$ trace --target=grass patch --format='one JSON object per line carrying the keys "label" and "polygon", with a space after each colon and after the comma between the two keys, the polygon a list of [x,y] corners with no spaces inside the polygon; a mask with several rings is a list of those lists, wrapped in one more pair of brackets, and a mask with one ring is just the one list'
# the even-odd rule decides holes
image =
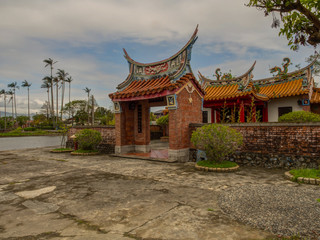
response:
{"label": "grass patch", "polygon": [[214,168],[228,168],[235,167],[238,165],[234,162],[226,161],[219,162],[219,163],[211,161],[200,161],[196,163],[198,164],[196,165],[200,166]]}
{"label": "grass patch", "polygon": [[319,202],[320,204],[320,198],[316,200]]}
{"label": "grass patch", "polygon": [[87,150],[79,149],[72,152],[79,153],[95,153],[100,151],[96,150]]}
{"label": "grass patch", "polygon": [[208,208],[208,211],[214,211],[214,209]]}
{"label": "grass patch", "polygon": [[292,174],[293,175],[295,180],[299,177],[307,178],[311,178],[318,179],[320,178],[320,169],[292,169],[291,171],[290,169],[290,174]]}

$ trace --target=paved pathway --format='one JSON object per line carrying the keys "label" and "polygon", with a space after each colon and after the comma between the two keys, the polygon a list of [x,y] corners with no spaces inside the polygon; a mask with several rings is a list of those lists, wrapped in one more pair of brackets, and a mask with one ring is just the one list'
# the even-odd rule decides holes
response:
{"label": "paved pathway", "polygon": [[283,176],[284,170],[268,170],[252,168],[244,168],[238,172],[229,174],[196,171],[191,163],[182,164],[178,163],[164,163],[141,160],[116,158],[105,155],[95,156],[72,156],[68,154],[51,154],[48,148],[21,151],[6,151],[0,152],[0,239],[14,240],[21,239],[113,239],[142,239],[146,240],[163,239],[181,240],[192,239],[224,239],[228,240],[235,239],[264,239],[275,236],[270,232],[265,231],[232,219],[230,213],[226,213],[220,208],[219,201],[220,194],[232,189],[243,186],[267,186],[296,187],[313,191],[319,191],[319,187],[302,185],[285,180]]}

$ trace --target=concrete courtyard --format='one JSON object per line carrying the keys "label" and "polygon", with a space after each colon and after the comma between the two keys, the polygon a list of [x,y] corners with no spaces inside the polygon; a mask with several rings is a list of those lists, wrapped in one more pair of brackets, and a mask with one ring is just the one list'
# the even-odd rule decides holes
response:
{"label": "concrete courtyard", "polygon": [[[227,239],[273,239],[278,231],[283,232],[288,228],[288,232],[302,232],[312,237],[317,235],[316,228],[318,223],[312,224],[313,218],[319,216],[320,206],[315,199],[319,194],[319,186],[304,185],[288,181],[283,177],[284,170],[271,170],[246,167],[235,173],[227,173],[199,172],[194,169],[194,163],[168,163],[133,159],[117,158],[106,155],[90,156],[72,156],[68,154],[54,154],[49,152],[49,148],[8,151],[0,151],[0,239],[14,240],[21,239],[87,239],[142,239],[146,240],[165,239],[179,240],[194,239]],[[271,195],[277,191],[285,192],[288,188],[290,192],[284,194],[294,200],[297,194],[308,195],[308,199],[303,199],[301,211],[312,212],[310,216],[300,216],[300,226],[289,221],[287,226],[275,226],[275,222],[263,226],[273,220],[266,215],[260,220],[250,213],[251,206],[258,204],[257,209],[264,204],[264,198],[247,205],[243,192],[253,197],[268,190]],[[282,210],[272,210],[275,216],[290,218],[290,210],[282,206]],[[234,201],[238,198],[241,206],[233,209]],[[235,199],[232,194],[238,194],[238,188],[241,194]],[[305,232],[304,221],[310,225]],[[302,199],[301,195],[296,197]]]}

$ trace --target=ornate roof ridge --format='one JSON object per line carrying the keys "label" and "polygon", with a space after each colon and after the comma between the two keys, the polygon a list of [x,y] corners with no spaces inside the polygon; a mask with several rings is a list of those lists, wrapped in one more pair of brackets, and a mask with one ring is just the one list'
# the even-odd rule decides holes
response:
{"label": "ornate roof ridge", "polygon": [[195,30],[188,42],[176,53],[170,57],[166,59],[160,61],[149,63],[141,63],[134,60],[128,55],[127,51],[123,48],[124,54],[125,54],[124,56],[128,62],[129,62],[135,65],[142,66],[152,66],[161,64],[169,61],[175,58],[180,54],[192,44],[197,40],[198,26],[200,25],[197,25]]}
{"label": "ornate roof ridge", "polygon": [[[310,64],[303,68],[287,73],[286,75],[289,77],[296,74],[301,73],[301,74],[306,70],[312,67],[318,58],[319,56],[319,54],[317,54],[317,56],[315,58]],[[267,82],[273,80],[274,80],[277,82],[281,82],[286,80],[288,79],[278,79],[276,81],[275,77],[276,76],[271,77],[262,79],[252,80],[254,82]]]}
{"label": "ornate roof ridge", "polygon": [[127,53],[124,48],[125,57],[128,62],[129,66],[129,73],[125,81],[121,83],[117,86],[118,91],[122,91],[128,87],[132,81],[137,80],[143,80],[158,79],[165,76],[170,76],[171,81],[175,82],[180,77],[187,73],[192,73],[190,64],[192,47],[197,39],[198,24],[193,34],[187,43],[184,47],[171,57],[161,61],[150,63],[140,63],[133,60]]}
{"label": "ornate roof ridge", "polygon": [[200,71],[198,71],[200,80],[201,80],[203,84],[205,80],[205,82],[214,83],[211,85],[225,85],[222,83],[235,82],[243,80],[241,79],[249,75],[253,70],[255,66],[256,62],[257,61],[255,61],[252,66],[248,69],[248,71],[241,75],[237,77],[231,78],[233,79],[218,80],[214,80],[207,78],[202,75]]}

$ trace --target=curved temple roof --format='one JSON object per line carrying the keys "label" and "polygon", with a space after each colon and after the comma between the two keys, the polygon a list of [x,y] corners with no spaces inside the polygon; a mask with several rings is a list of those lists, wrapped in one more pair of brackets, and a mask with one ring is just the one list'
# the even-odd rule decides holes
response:
{"label": "curved temple roof", "polygon": [[206,78],[199,72],[199,77],[206,91],[205,98],[206,101],[222,100],[252,95],[258,99],[264,101],[274,98],[293,96],[308,94],[310,99],[314,102],[318,102],[318,98],[313,97],[313,93],[318,94],[318,90],[314,91],[313,85],[314,81],[312,76],[313,70],[313,66],[317,58],[307,66],[299,70],[287,73],[283,76],[277,75],[269,78],[257,80],[252,80],[252,76],[251,73],[254,67],[255,63],[253,65],[246,73],[238,77],[228,80],[221,80],[217,81]]}
{"label": "curved temple roof", "polygon": [[132,81],[149,80],[159,78],[163,78],[169,76],[171,82],[175,82],[182,76],[188,73],[192,73],[190,64],[191,56],[191,50],[193,45],[197,39],[198,25],[197,26],[189,41],[185,45],[182,49],[172,56],[164,60],[152,63],[140,63],[133,60],[124,49],[124,56],[128,62],[129,66],[129,75],[123,83],[119,84],[117,88],[118,92],[124,90],[130,85]]}

